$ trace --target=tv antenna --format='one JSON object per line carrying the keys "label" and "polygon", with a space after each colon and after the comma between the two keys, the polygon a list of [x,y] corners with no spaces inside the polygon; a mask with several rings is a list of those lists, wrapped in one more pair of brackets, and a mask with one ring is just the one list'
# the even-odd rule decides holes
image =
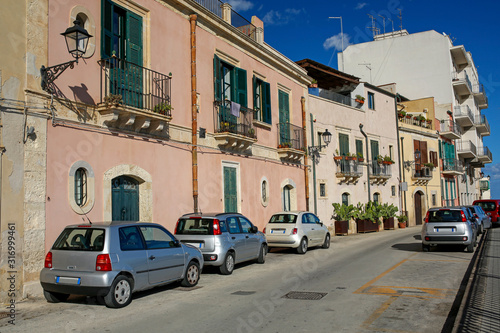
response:
{"label": "tv antenna", "polygon": [[368,69],[370,73],[369,77],[370,75],[370,79],[369,83],[371,84],[372,82],[372,78],[371,73],[372,69],[371,67],[371,63],[360,63],[357,65],[362,65],[366,66],[367,70]]}
{"label": "tv antenna", "polygon": [[373,37],[375,37],[378,33],[379,29],[376,26],[376,18],[373,16],[369,14],[366,14],[371,18],[372,22],[372,26],[368,28],[368,29],[372,31]]}
{"label": "tv antenna", "polygon": [[398,18],[400,19],[400,30],[403,30],[402,21],[402,10],[398,8],[399,14]]}
{"label": "tv antenna", "polygon": [[394,21],[392,19],[388,18],[387,18],[392,24],[392,31],[394,34]]}
{"label": "tv antenna", "polygon": [[386,33],[385,26],[386,26],[385,22],[386,18],[384,16],[380,15],[377,15],[382,18],[383,22],[383,26],[384,34]]}

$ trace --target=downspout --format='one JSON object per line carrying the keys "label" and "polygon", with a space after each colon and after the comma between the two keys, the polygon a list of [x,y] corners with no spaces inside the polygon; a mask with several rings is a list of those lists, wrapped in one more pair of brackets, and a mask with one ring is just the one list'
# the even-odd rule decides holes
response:
{"label": "downspout", "polygon": [[305,185],[305,189],[306,207],[306,211],[309,211],[309,176],[308,165],[307,144],[306,122],[305,100],[306,101],[304,97],[301,97],[302,120],[303,131],[304,141],[304,149],[306,149],[306,154],[304,159],[304,163]]}
{"label": "downspout", "polygon": [[[404,142],[404,137],[402,137],[400,138],[401,142],[401,159],[403,159],[404,153],[404,145],[403,140]],[[406,213],[407,215],[407,210],[406,193],[408,191],[404,191],[403,195],[404,205],[404,210]],[[402,178],[403,176],[403,182],[405,182],[405,173],[403,172]],[[404,161],[403,162],[404,164]]]}
{"label": "downspout", "polygon": [[197,141],[197,132],[198,124],[197,115],[198,111],[197,104],[197,93],[196,70],[196,25],[197,15],[193,14],[189,16],[191,31],[190,35],[191,45],[191,84],[192,114],[192,177],[194,213],[198,213],[198,176]]}
{"label": "downspout", "polygon": [[[400,100],[400,95],[396,93],[395,100],[395,111],[396,123],[397,139],[397,143],[398,149],[397,149],[399,157],[399,190],[398,188],[399,193],[400,203],[400,207],[402,207],[401,185],[402,173],[402,158],[400,152],[400,142],[398,113],[397,106],[397,101],[398,97]],[[401,216],[402,214],[402,208],[401,210]]]}
{"label": "downspout", "polygon": [[[316,156],[314,151],[312,154],[312,159],[313,179],[313,192],[314,208],[314,212],[317,216],[317,207],[316,186],[316,160]],[[313,122],[314,122],[312,113],[311,115],[310,113],[311,131],[311,144],[314,148],[314,131]]]}
{"label": "downspout", "polygon": [[367,173],[367,178],[368,196],[368,202],[372,201],[371,200],[370,183],[370,164],[368,159],[369,153],[368,142],[368,138],[366,134],[363,130],[363,124],[360,123],[359,126],[361,132],[364,137],[365,137],[366,147]]}

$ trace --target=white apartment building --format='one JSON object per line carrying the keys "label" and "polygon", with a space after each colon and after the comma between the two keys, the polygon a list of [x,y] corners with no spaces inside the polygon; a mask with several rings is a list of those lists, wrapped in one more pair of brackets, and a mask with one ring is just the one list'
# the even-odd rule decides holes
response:
{"label": "white apartment building", "polygon": [[[491,134],[487,118],[480,111],[488,107],[488,102],[483,85],[479,82],[478,73],[470,52],[462,45],[455,46],[449,36],[432,30],[418,33],[410,34],[405,30],[377,35],[373,41],[348,46],[338,57],[339,67],[373,85],[381,85],[390,82],[397,83],[398,92],[410,99],[415,99],[434,96],[436,105],[436,117],[442,125],[437,129],[440,133],[458,129],[460,136],[454,140],[454,156],[449,155],[451,149],[445,149],[448,153],[444,154],[444,140],[440,158],[445,168],[447,160],[460,159],[466,170],[458,179],[458,193],[461,204],[471,204],[473,200],[482,197],[479,183],[481,168],[486,163],[492,163],[492,154],[483,143],[483,137]],[[443,188],[443,177],[441,183]]]}

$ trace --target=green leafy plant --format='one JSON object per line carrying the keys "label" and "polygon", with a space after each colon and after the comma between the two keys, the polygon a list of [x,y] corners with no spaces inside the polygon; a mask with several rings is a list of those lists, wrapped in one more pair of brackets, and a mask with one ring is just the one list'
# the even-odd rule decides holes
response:
{"label": "green leafy plant", "polygon": [[408,218],[406,215],[399,215],[395,217],[398,219],[398,222],[405,223],[407,222]]}
{"label": "green leafy plant", "polygon": [[161,102],[156,105],[155,106],[153,110],[155,113],[159,113],[160,114],[165,115],[169,114],[172,109],[173,111],[173,107],[169,104],[165,102]]}
{"label": "green leafy plant", "polygon": [[391,158],[390,156],[386,155],[383,157],[383,161],[386,162],[394,163],[394,162]]}
{"label": "green leafy plant", "polygon": [[380,204],[380,208],[381,216],[385,219],[386,219],[397,216],[395,214],[398,210],[398,208],[392,204],[385,203],[381,205]]}
{"label": "green leafy plant", "polygon": [[433,170],[434,166],[435,167],[433,163],[424,163],[424,166],[429,168],[429,169]]}
{"label": "green leafy plant", "polygon": [[358,152],[357,155],[358,159],[363,159],[363,154],[360,152]]}
{"label": "green leafy plant", "polygon": [[370,220],[374,223],[376,223],[381,224],[380,217],[382,216],[381,213],[381,209],[379,204],[375,202],[371,201],[366,204],[358,203],[355,209],[355,212],[353,217],[360,220]]}
{"label": "green leafy plant", "polygon": [[356,208],[351,204],[352,205],[346,205],[338,203],[333,203],[334,213],[333,218],[337,221],[348,221],[353,217]]}
{"label": "green leafy plant", "polygon": [[358,94],[359,95],[355,95],[356,100],[364,101],[365,99],[366,98],[362,96]]}
{"label": "green leafy plant", "polygon": [[111,106],[116,106],[122,103],[123,99],[122,95],[114,94],[109,94],[104,97],[104,105],[105,103],[106,107]]}

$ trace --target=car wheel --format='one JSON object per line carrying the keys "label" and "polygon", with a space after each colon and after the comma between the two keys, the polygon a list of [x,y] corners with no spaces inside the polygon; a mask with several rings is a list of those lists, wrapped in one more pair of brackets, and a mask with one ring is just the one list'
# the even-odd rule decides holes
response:
{"label": "car wheel", "polygon": [[181,283],[182,286],[187,287],[192,287],[196,286],[199,280],[200,276],[200,270],[199,265],[195,261],[191,261],[188,266],[186,270],[184,278]]}
{"label": "car wheel", "polygon": [[261,264],[265,263],[267,251],[267,246],[264,244],[262,244],[260,248],[259,255],[256,261],[257,263]]}
{"label": "car wheel", "polygon": [[422,248],[423,252],[430,252],[430,245],[426,245],[422,244]]}
{"label": "car wheel", "polygon": [[107,307],[114,308],[119,308],[127,306],[131,302],[132,298],[132,291],[131,282],[129,278],[123,275],[118,275],[115,279],[108,294],[104,296],[104,301]]}
{"label": "car wheel", "polygon": [[297,248],[297,252],[300,254],[305,254],[307,252],[308,246],[307,240],[304,236],[301,241],[299,247]]}
{"label": "car wheel", "polygon": [[466,246],[466,250],[468,253],[472,253],[474,250],[474,244],[472,243]]}
{"label": "car wheel", "polygon": [[324,242],[322,245],[323,250],[324,249],[328,249],[330,246],[330,234],[326,234]]}
{"label": "car wheel", "polygon": [[224,262],[220,267],[220,273],[224,275],[229,275],[233,273],[235,263],[234,254],[232,253],[227,253],[226,258],[225,256]]}
{"label": "car wheel", "polygon": [[58,293],[56,292],[52,292],[44,290],[44,292],[43,290],[44,296],[48,302],[52,303],[56,303],[63,302],[67,300],[69,296],[69,294]]}

